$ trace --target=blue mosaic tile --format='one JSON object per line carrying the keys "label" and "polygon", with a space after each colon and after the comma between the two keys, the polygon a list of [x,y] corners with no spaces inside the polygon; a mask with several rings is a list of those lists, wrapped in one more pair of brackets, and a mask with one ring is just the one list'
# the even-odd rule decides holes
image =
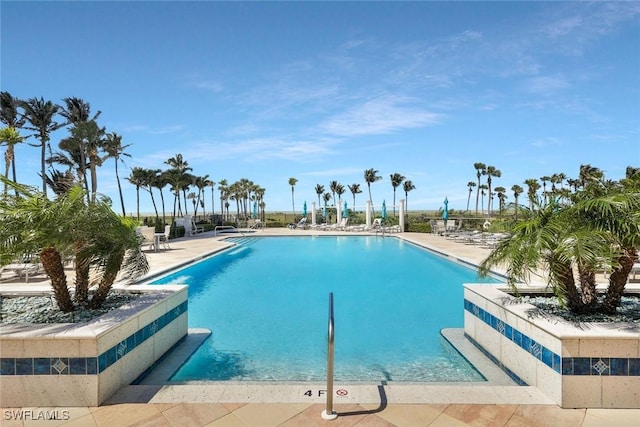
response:
{"label": "blue mosaic tile", "polygon": [[126,338],[127,349],[135,349],[136,345],[137,347],[136,338],[136,334],[133,334]]}
{"label": "blue mosaic tile", "polygon": [[16,375],[33,375],[34,371],[33,364],[33,358],[20,358],[16,360]]}
{"label": "blue mosaic tile", "polygon": [[98,358],[98,372],[100,373],[107,369],[106,351],[105,353],[102,353]]}
{"label": "blue mosaic tile", "polygon": [[591,375],[591,358],[572,358],[573,364],[573,375]]}
{"label": "blue mosaic tile", "polygon": [[50,375],[51,373],[51,362],[50,358],[34,358],[34,375]]}
{"label": "blue mosaic tile", "polygon": [[105,352],[106,358],[106,363],[107,367],[111,366],[113,364],[117,361],[117,357],[116,348],[115,346],[109,349]]}
{"label": "blue mosaic tile", "polygon": [[558,373],[562,373],[562,360],[560,356],[554,353],[552,353],[552,369]]}
{"label": "blue mosaic tile", "polygon": [[13,358],[0,358],[0,374],[3,375],[15,375],[15,359]]}
{"label": "blue mosaic tile", "polygon": [[513,342],[519,346],[522,347],[522,333],[518,330],[514,329],[513,332]]}
{"label": "blue mosaic tile", "polygon": [[640,358],[636,358],[632,359],[629,359],[629,375],[632,376],[640,376]]}
{"label": "blue mosaic tile", "polygon": [[544,364],[548,366],[553,368],[553,355],[555,354],[545,347],[542,347],[542,357],[541,359]]}
{"label": "blue mosaic tile", "polygon": [[573,358],[562,358],[562,375],[574,375],[574,371]]}
{"label": "blue mosaic tile", "polygon": [[69,358],[69,373],[73,375],[85,375],[87,371],[86,358]]}
{"label": "blue mosaic tile", "polygon": [[621,376],[627,376],[629,373],[629,359],[625,358],[610,358],[610,375]]}
{"label": "blue mosaic tile", "polygon": [[92,357],[91,358],[87,358],[86,362],[87,364],[87,375],[96,375],[98,372],[98,358]]}
{"label": "blue mosaic tile", "polygon": [[528,336],[524,335],[522,335],[522,342],[521,346],[525,351],[529,352],[531,347],[531,340]]}
{"label": "blue mosaic tile", "polygon": [[69,358],[62,358],[51,358],[51,375],[67,375],[69,372]]}
{"label": "blue mosaic tile", "polygon": [[508,338],[509,340],[513,340],[513,331],[514,331],[513,327],[507,324],[505,324],[504,336]]}

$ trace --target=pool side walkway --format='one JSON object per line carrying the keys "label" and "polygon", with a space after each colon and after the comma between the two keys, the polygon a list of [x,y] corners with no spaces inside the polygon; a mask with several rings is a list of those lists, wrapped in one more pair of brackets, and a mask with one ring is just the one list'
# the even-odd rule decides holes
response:
{"label": "pool side walkway", "polygon": [[[403,385],[391,384],[367,385],[336,385],[336,389],[344,389],[348,394],[334,399],[334,409],[339,417],[333,421],[325,421],[320,417],[325,406],[322,394],[323,384],[280,384],[255,386],[248,384],[212,385],[208,384],[180,385],[145,384],[124,387],[101,407],[59,408],[2,408],[0,418],[1,426],[152,426],[384,426],[553,426],[574,427],[609,426],[637,426],[640,419],[640,409],[563,409],[549,402],[533,388],[479,384],[459,385]],[[170,241],[171,250],[156,252],[146,251],[151,266],[150,277],[224,248],[230,244],[210,233]],[[464,262],[477,264],[489,253],[488,249],[460,243],[430,234],[403,233],[395,235]],[[44,277],[29,278],[29,283],[2,280],[0,290],[6,292],[27,290],[32,293],[49,292],[50,286]],[[255,233],[261,236],[272,235],[345,234],[340,232],[279,229],[268,229]],[[303,393],[310,388],[312,397]],[[56,420],[45,421],[49,416]]]}

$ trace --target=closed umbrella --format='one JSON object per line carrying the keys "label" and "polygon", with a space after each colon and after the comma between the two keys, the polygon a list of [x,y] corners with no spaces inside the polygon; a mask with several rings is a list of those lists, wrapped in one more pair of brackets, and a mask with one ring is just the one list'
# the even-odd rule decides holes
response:
{"label": "closed umbrella", "polygon": [[445,196],[444,205],[444,211],[443,209],[442,217],[444,221],[445,229],[446,229],[448,217],[449,217],[448,208],[448,200]]}
{"label": "closed umbrella", "polygon": [[343,206],[342,215],[343,218],[348,218],[348,213],[347,202],[345,201]]}
{"label": "closed umbrella", "polygon": [[384,220],[386,220],[387,216],[386,208],[386,204],[384,200],[383,199],[381,214],[381,218]]}
{"label": "closed umbrella", "polygon": [[305,217],[307,216],[307,204],[305,200],[303,207],[302,216]]}
{"label": "closed umbrella", "polygon": [[256,219],[258,215],[257,214],[257,202],[254,202],[253,205],[253,210],[252,215],[253,219]]}

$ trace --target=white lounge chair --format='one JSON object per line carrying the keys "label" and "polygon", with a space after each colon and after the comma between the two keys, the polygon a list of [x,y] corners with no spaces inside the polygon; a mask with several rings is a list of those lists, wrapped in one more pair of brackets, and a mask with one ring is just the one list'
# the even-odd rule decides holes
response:
{"label": "white lounge chair", "polygon": [[5,271],[14,273],[16,275],[20,278],[24,278],[26,284],[28,281],[30,276],[41,273],[43,271],[43,267],[41,263],[21,262],[23,263],[13,263],[3,266],[0,270],[0,276]]}
{"label": "white lounge chair", "polygon": [[305,217],[303,217],[298,223],[294,224],[289,224],[289,228],[292,229],[298,229],[296,228],[306,229],[307,227],[307,218]]}
{"label": "white lounge chair", "polygon": [[[158,242],[166,249],[171,249],[169,245],[169,238],[171,227],[171,225],[165,225],[164,233],[160,236],[159,235]],[[154,235],[154,240],[155,238],[155,233]]]}

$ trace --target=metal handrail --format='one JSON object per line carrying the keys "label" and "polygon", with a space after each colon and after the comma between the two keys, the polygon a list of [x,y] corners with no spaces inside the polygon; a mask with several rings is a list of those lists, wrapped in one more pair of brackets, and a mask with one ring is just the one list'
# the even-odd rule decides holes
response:
{"label": "metal handrail", "polygon": [[218,235],[217,234],[218,229],[230,229],[234,230],[239,233],[244,237],[246,237],[246,236],[242,231],[237,229],[233,226],[228,225],[224,226],[216,226],[214,229],[214,237]]}
{"label": "metal handrail", "polygon": [[327,391],[326,408],[321,414],[323,419],[330,420],[337,418],[337,414],[333,410],[333,384],[334,362],[334,309],[333,294],[332,291],[329,295],[329,310],[328,333],[327,369]]}

